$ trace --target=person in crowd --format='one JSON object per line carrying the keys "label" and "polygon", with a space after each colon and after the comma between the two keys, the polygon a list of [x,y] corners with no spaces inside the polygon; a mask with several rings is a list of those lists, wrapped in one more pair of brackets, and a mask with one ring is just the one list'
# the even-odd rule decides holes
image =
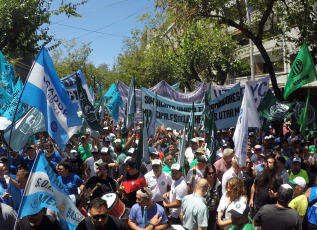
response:
{"label": "person in crowd", "polygon": [[208,183],[208,187],[207,191],[205,195],[206,203],[207,206],[209,211],[208,224],[207,230],[214,230],[216,225],[217,219],[217,208],[219,204],[220,199],[221,189],[222,189],[221,184],[217,177],[216,172],[214,165],[208,165],[205,170],[204,177],[207,181]]}
{"label": "person in crowd", "polygon": [[72,172],[80,177],[86,178],[85,177],[87,176],[83,177],[83,163],[82,159],[78,156],[78,154],[77,150],[73,149],[72,149],[68,155],[64,158],[63,159],[62,161],[66,161],[70,163],[72,168],[71,170]]}
{"label": "person in crowd", "polygon": [[223,229],[228,230],[230,227],[232,223],[231,216],[229,212],[236,204],[238,202],[242,202],[246,204],[247,204],[246,191],[245,187],[242,181],[242,180],[237,177],[231,177],[226,183],[225,189],[226,187],[226,189],[221,198],[219,205],[217,209],[218,214],[217,217],[219,227]]}
{"label": "person in crowd", "polygon": [[59,223],[56,218],[50,215],[48,215],[44,214],[44,208],[39,211],[39,212],[32,215],[25,216],[18,220],[16,227],[16,230],[34,230],[32,229],[41,230],[61,230]]}
{"label": "person in crowd", "polygon": [[239,166],[235,157],[234,155],[231,168],[227,171],[224,174],[222,178],[222,194],[224,194],[226,189],[226,183],[229,179],[233,177],[237,177],[243,181],[243,174]]}
{"label": "person in crowd", "polygon": [[302,162],[301,158],[297,157],[295,157],[294,159],[293,157],[292,169],[290,173],[289,180],[293,180],[297,177],[299,176],[304,178],[307,184],[309,183],[309,179],[307,173],[304,169],[301,169],[301,162]]}
{"label": "person in crowd", "polygon": [[[124,163],[124,159],[125,160],[127,156],[123,151],[122,145],[121,142],[117,142],[119,141],[115,142],[114,149],[115,154],[117,155],[117,159],[116,160],[120,165]],[[134,136],[135,139],[135,134],[133,134]]]}
{"label": "person in crowd", "polygon": [[[159,157],[159,153],[157,149],[155,148],[150,147],[149,150],[150,162],[151,162],[156,159],[157,159],[161,158]],[[152,164],[147,164],[146,167],[147,168],[147,172],[150,172],[152,169]]]}
{"label": "person in crowd", "polygon": [[255,165],[259,165],[259,164],[263,163],[263,158],[261,156],[262,149],[261,145],[256,145],[254,148],[255,154],[250,158],[253,164]]}
{"label": "person in crowd", "polygon": [[117,162],[115,162],[112,158],[110,153],[110,149],[106,147],[103,147],[100,152],[101,152],[101,159],[100,159],[96,162],[95,163],[95,167],[96,169],[96,165],[101,163],[103,162],[107,163],[109,167],[108,174],[109,177],[115,180],[117,179]]}
{"label": "person in crowd", "polygon": [[17,215],[16,213],[11,206],[7,205],[3,203],[0,203],[0,222],[1,230],[13,230],[15,226],[15,224],[17,220]]}
{"label": "person in crowd", "polygon": [[91,152],[92,146],[88,141],[86,137],[86,135],[82,135],[81,138],[81,144],[79,145],[77,150],[80,157],[85,163],[86,159],[92,156]]}
{"label": "person in crowd", "polygon": [[243,181],[246,188],[247,193],[247,197],[250,198],[252,185],[253,185],[255,176],[254,177],[255,172],[253,170],[252,165],[253,167],[251,159],[247,157],[246,162],[246,166],[242,168],[244,169],[242,170],[243,176]]}
{"label": "person in crowd", "polygon": [[173,154],[171,152],[167,152],[169,153],[165,154],[165,160],[166,164],[165,165],[162,169],[162,171],[168,173],[171,177],[171,167],[175,162]]}
{"label": "person in crowd", "polygon": [[34,147],[32,146],[31,146],[27,148],[27,153],[26,162],[29,173],[30,172],[35,161],[36,156]]}
{"label": "person in crowd", "polygon": [[281,178],[279,173],[278,173],[275,159],[273,156],[269,156],[267,160],[267,164],[264,168],[263,171],[256,175],[256,177],[253,185],[251,189],[251,193],[250,198],[249,205],[252,209],[252,216],[254,216],[257,212],[263,205],[268,204],[276,203],[276,197],[278,189],[283,182]]}
{"label": "person in crowd", "polygon": [[195,187],[193,194],[188,195],[183,198],[181,207],[183,219],[183,227],[186,229],[191,229],[195,230],[202,229],[207,229],[208,225],[208,213],[209,213],[208,209],[206,205],[206,200],[204,196],[208,189],[208,181],[203,178],[198,181],[198,182]]}
{"label": "person in crowd", "polygon": [[216,169],[217,173],[217,177],[219,181],[222,181],[222,178],[224,173],[231,168],[232,164],[233,153],[233,149],[229,148],[226,148],[223,152],[223,157],[215,162],[214,165]]}
{"label": "person in crowd", "polygon": [[182,175],[182,168],[179,164],[175,163],[176,164],[173,164],[171,168],[173,181],[171,186],[171,190],[163,195],[163,204],[165,208],[169,208],[170,215],[169,220],[169,226],[174,225],[172,224],[181,225],[181,221],[180,217],[182,200],[187,194],[187,185]]}
{"label": "person in crowd", "polygon": [[151,189],[152,195],[152,200],[157,203],[163,206],[163,196],[168,190],[171,186],[172,182],[172,180],[171,176],[167,173],[162,171],[162,163],[159,159],[156,159],[152,160],[152,171],[149,172],[144,176],[146,180],[147,186]]}
{"label": "person in crowd", "polygon": [[256,214],[253,220],[255,226],[261,226],[261,230],[285,229],[302,229],[301,220],[298,212],[292,209],[288,208],[288,203],[292,200],[294,189],[288,184],[283,184],[278,188],[277,199],[277,204],[267,204],[260,208],[260,209]]}
{"label": "person in crowd", "polygon": [[90,206],[90,211],[89,209],[90,216],[81,221],[78,225],[75,230],[104,230],[108,229],[117,230],[126,230],[126,228],[122,220],[114,216],[110,215],[109,216],[109,211],[108,206],[106,201],[100,198],[96,198],[91,201]]}
{"label": "person in crowd", "polygon": [[55,173],[57,174],[57,163],[51,160],[51,155],[53,155],[47,152],[44,152],[44,155],[48,163],[54,172]]}
{"label": "person in crowd", "polygon": [[289,180],[289,174],[286,170],[284,166],[286,161],[284,157],[281,156],[277,157],[276,158],[277,170],[280,174],[281,179],[282,177],[283,183],[287,183]]}
{"label": "person in crowd", "polygon": [[199,179],[203,178],[204,173],[207,166],[207,159],[205,155],[202,155],[197,158],[197,165],[195,165],[192,169],[191,168],[187,174],[186,178],[187,188],[187,194],[189,194],[193,193],[195,187],[199,180]]}
{"label": "person in crowd", "polygon": [[190,167],[191,168],[192,168],[197,165],[198,161],[198,157],[201,156],[206,156],[206,152],[204,148],[198,148],[198,149],[194,154],[194,159],[191,164]]}
{"label": "person in crowd", "polygon": [[311,167],[310,166],[309,181],[309,186],[307,187],[312,187],[317,186],[317,154],[314,154]]}
{"label": "person in crowd", "polygon": [[[160,205],[154,202],[153,201],[152,192],[150,188],[145,187],[138,190],[136,194],[136,201],[137,203],[133,205],[130,212],[129,217],[128,223],[130,228],[134,230],[147,229],[154,229],[163,230],[167,229],[168,223],[167,225],[168,220],[164,208]],[[146,217],[144,216],[145,212],[147,213]]]}
{"label": "person in crowd", "polygon": [[314,187],[308,188],[305,193],[305,195],[308,201],[307,216],[307,229],[312,230],[313,230],[317,229],[317,220],[316,216],[317,210],[317,188],[315,185]]}
{"label": "person in crowd", "polygon": [[104,137],[103,139],[103,143],[102,147],[108,148],[110,152],[112,158],[115,159],[117,158],[117,156],[115,152],[114,151],[113,145],[112,147],[110,143],[111,143],[111,142],[109,137]]}
{"label": "person in crowd", "polygon": [[308,201],[305,195],[304,194],[304,190],[306,186],[306,182],[304,178],[300,177],[296,177],[295,179],[290,181],[294,186],[294,191],[293,198],[289,204],[288,206],[298,212],[301,218],[301,223],[303,223],[304,219],[308,206]]}
{"label": "person in crowd", "polygon": [[312,145],[309,146],[309,151],[313,156],[316,152],[317,154],[317,138],[315,138]]}
{"label": "person in crowd", "polygon": [[[12,174],[16,174],[18,166],[21,164],[25,164],[25,158],[21,155],[17,153],[19,152],[11,151],[9,153],[9,162],[11,167],[14,167],[14,173]],[[11,171],[10,173],[12,173]]]}
{"label": "person in crowd", "polygon": [[58,164],[62,159],[62,158],[58,152],[55,152],[54,148],[53,143],[49,142],[51,143],[46,143],[45,146],[45,150],[49,153],[51,154],[51,160],[57,163]]}
{"label": "person in crowd", "polygon": [[256,134],[252,131],[250,132],[249,132],[248,136],[248,140],[250,143],[251,147],[255,147],[256,145]]}
{"label": "person in crowd", "polygon": [[107,163],[100,163],[102,164],[98,164],[96,172],[97,172],[97,176],[94,176],[90,178],[80,186],[80,190],[82,191],[81,196],[86,198],[89,197],[92,199],[98,198],[107,193],[112,192],[112,193],[116,192],[118,186],[116,182],[116,181],[109,177],[108,178],[108,173],[109,167]]}
{"label": "person in crowd", "polygon": [[194,154],[198,149],[199,145],[198,147],[198,142],[197,138],[192,138],[190,142],[190,147],[188,147],[185,151],[185,156],[188,161],[189,165],[191,164],[194,159]]}
{"label": "person in crowd", "polygon": [[92,154],[92,156],[87,158],[84,163],[84,173],[87,179],[91,177],[96,176],[95,164],[100,158],[100,150],[99,152],[98,148],[92,148],[91,152]]}
{"label": "person in crowd", "polygon": [[284,157],[289,158],[293,158],[294,153],[289,147],[289,145],[287,139],[283,138],[282,140],[281,138],[281,152]]}
{"label": "person in crowd", "polygon": [[57,166],[57,170],[59,174],[58,178],[59,180],[63,185],[65,189],[65,191],[69,194],[67,195],[75,194],[73,195],[78,195],[78,188],[82,185],[84,181],[77,175],[71,172],[71,164],[68,162],[63,161],[65,162],[60,162]]}

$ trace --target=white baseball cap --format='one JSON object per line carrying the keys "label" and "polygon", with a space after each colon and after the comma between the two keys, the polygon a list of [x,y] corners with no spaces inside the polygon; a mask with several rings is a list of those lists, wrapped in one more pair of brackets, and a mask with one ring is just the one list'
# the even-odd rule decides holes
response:
{"label": "white baseball cap", "polygon": [[295,185],[298,185],[304,189],[306,186],[306,182],[304,178],[299,176],[295,178],[294,179],[289,181],[291,183]]}
{"label": "white baseball cap", "polygon": [[174,170],[181,171],[181,166],[178,164],[176,163],[171,166],[171,171]]}
{"label": "white baseball cap", "polygon": [[162,165],[162,161],[158,159],[155,159],[151,161],[152,165],[152,166],[157,165],[161,166]]}

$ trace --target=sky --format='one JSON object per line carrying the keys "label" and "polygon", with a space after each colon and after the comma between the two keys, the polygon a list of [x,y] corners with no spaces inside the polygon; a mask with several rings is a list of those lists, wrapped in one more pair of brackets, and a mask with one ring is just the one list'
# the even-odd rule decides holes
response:
{"label": "sky", "polygon": [[[154,0],[89,0],[85,5],[79,6],[77,12],[83,17],[79,18],[68,18],[64,15],[52,16],[50,28],[50,33],[54,33],[56,38],[67,41],[75,39],[78,47],[82,42],[86,43],[91,42],[91,47],[93,50],[88,58],[96,67],[101,64],[108,64],[111,69],[118,54],[122,52],[123,42],[124,40],[132,37],[131,31],[134,29],[142,29],[145,23],[137,21],[139,17],[146,13],[153,13],[155,7]],[[79,1],[70,1],[74,3]]]}

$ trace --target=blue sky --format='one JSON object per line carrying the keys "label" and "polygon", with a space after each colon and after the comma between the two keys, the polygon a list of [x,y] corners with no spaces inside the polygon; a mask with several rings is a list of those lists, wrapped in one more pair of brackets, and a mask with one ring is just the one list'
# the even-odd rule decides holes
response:
{"label": "blue sky", "polygon": [[[145,13],[154,12],[154,0],[89,0],[86,4],[78,8],[78,13],[82,15],[82,18],[68,18],[62,15],[52,17],[52,23],[50,26],[50,32],[55,34],[56,38],[67,40],[75,39],[78,45],[83,42],[87,43],[91,41],[91,47],[93,50],[89,57],[89,61],[93,62],[96,66],[105,63],[111,68],[118,54],[122,51],[123,41],[131,36],[131,29],[143,29],[143,23],[139,22],[137,17],[141,16]],[[71,1],[75,3],[79,1]]]}

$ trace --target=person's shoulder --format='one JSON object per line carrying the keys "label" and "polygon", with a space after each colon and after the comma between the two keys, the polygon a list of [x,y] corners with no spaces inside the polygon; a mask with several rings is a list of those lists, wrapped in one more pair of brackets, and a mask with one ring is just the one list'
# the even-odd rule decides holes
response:
{"label": "person's shoulder", "polygon": [[114,222],[117,227],[119,227],[119,229],[126,229],[123,221],[117,217],[110,215],[109,214],[109,218]]}

